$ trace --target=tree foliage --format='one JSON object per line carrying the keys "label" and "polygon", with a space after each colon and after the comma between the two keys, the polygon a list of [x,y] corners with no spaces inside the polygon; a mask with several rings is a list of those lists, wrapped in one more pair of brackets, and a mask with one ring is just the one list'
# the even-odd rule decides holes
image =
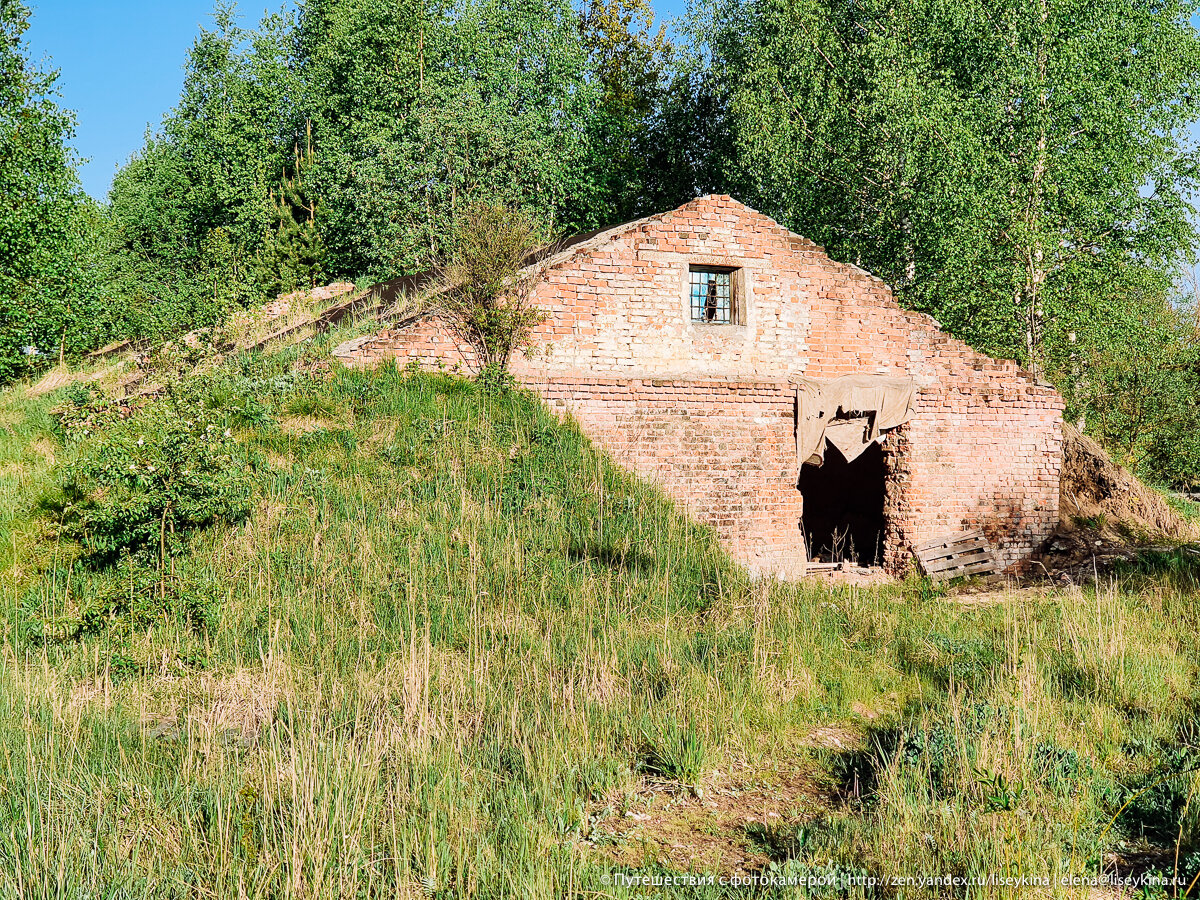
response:
{"label": "tree foliage", "polygon": [[181,102],[142,148],[116,176],[109,197],[109,229],[117,261],[108,287],[122,305],[138,312],[126,323],[135,334],[164,335],[216,322],[232,307],[259,297],[251,260],[280,225],[271,195],[285,175],[298,135],[292,107],[296,84],[291,76],[292,18],[282,15],[267,16],[255,32],[240,29],[232,5],[221,0],[214,13],[214,28],[203,30],[190,51]]}
{"label": "tree foliage", "polygon": [[1195,83],[1200,67],[1200,38],[1189,22],[1195,4],[1130,0],[972,0],[967,1],[728,0],[721,3],[703,35],[720,89],[730,137],[720,162],[736,192],[789,225],[900,287],[905,302],[932,313],[957,334],[985,351],[1015,357],[1040,371],[1055,370],[1069,333],[1081,339],[1110,319],[1127,320],[1123,307],[1151,273],[1168,274],[1176,260],[1191,253],[1194,234],[1187,200],[1196,185],[1196,159],[1183,131],[1197,115]]}
{"label": "tree foliage", "polygon": [[73,133],[74,118],[55,104],[57,73],[44,71],[31,64],[22,38],[29,24],[29,9],[17,0],[0,0],[0,379],[6,380],[35,368],[41,360],[60,356],[74,315],[80,312],[71,294],[76,259],[85,236],[81,232],[82,221],[75,207],[76,180],[66,143]]}
{"label": "tree foliage", "polygon": [[1104,444],[1116,460],[1158,483],[1196,490],[1200,487],[1200,351],[1200,320],[1193,278],[1191,296],[1184,302],[1143,304],[1141,318],[1129,326],[1139,328],[1140,339],[1094,345],[1074,355],[1075,377],[1067,384],[1068,414],[1084,418],[1093,436]]}
{"label": "tree foliage", "polygon": [[314,160],[310,130],[306,137],[304,148],[296,147],[293,164],[270,196],[274,221],[273,228],[268,230],[256,259],[257,279],[260,288],[270,297],[300,289],[312,288],[323,282],[325,250],[317,222],[318,203],[312,191],[311,178]]}
{"label": "tree foliage", "polygon": [[117,337],[159,337],[218,322],[232,308],[331,278],[387,278],[461,264],[462,235],[483,209],[520,210],[555,233],[585,231],[673,206],[703,192],[731,193],[897,286],[902,303],[933,314],[947,329],[986,353],[1016,358],[1064,391],[1071,413],[1149,473],[1181,483],[1200,474],[1200,449],[1181,463],[1165,455],[1200,427],[1200,409],[1184,400],[1192,384],[1194,335],[1181,325],[1176,272],[1194,261],[1197,156],[1185,129],[1197,117],[1200,38],[1190,23],[1196,0],[705,0],[691,15],[682,45],[668,41],[645,0],[310,0],[244,29],[230,0],[221,0],[192,47],[180,101],[115,178],[107,206],[76,198],[66,142],[72,119],[53,104],[53,76],[28,66],[20,39],[29,14],[17,0],[0,0],[0,189],[15,201],[0,209],[0,379]]}
{"label": "tree foliage", "polygon": [[[597,157],[597,174],[604,182],[611,214],[608,222],[632,219],[690,199],[691,191],[662,190],[661,150],[669,129],[660,115],[671,79],[672,49],[661,26],[655,31],[653,13],[648,0],[589,0],[582,8],[580,26],[590,65],[600,88],[600,109],[594,125],[607,152]],[[675,184],[668,174],[665,181]]]}
{"label": "tree foliage", "polygon": [[331,273],[388,276],[433,268],[447,252],[457,210],[478,201],[526,205],[565,230],[595,227],[603,201],[595,171],[596,156],[604,151],[592,122],[597,114],[598,87],[590,80],[575,13],[565,0],[467,0],[452,7],[398,0],[310,0],[300,18],[298,62],[315,137],[314,186],[326,206],[321,233],[329,249]]}
{"label": "tree foliage", "polygon": [[566,0],[463,0],[452,5],[409,0],[307,0],[295,16],[269,15],[254,32],[239,28],[232,6],[222,3],[192,49],[181,103],[116,179],[110,199],[114,224],[126,250],[158,267],[177,295],[209,263],[202,250],[212,231],[223,230],[234,247],[258,259],[254,286],[268,292],[304,282],[317,272],[333,277],[389,277],[434,268],[447,252],[457,212],[478,201],[518,204],[570,231],[606,223],[611,210],[602,166],[608,143],[598,104],[602,89],[590,68],[577,14]]}

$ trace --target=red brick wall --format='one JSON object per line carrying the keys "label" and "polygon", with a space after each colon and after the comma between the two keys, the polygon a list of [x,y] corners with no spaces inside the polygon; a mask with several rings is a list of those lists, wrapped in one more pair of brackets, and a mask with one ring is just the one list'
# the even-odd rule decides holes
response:
{"label": "red brick wall", "polygon": [[350,365],[374,365],[385,360],[395,360],[401,367],[413,361],[425,369],[467,373],[477,369],[475,352],[469,346],[462,344],[434,319],[422,319],[404,325],[384,329],[377,333],[347,342],[335,349],[334,354]]}
{"label": "red brick wall", "polygon": [[712,526],[735,558],[755,574],[797,575],[802,558],[800,539],[801,499],[798,490],[794,430],[794,389],[785,383],[603,378],[558,378],[528,382],[558,412],[572,414],[587,434],[625,467],[661,486],[699,520]]}
{"label": "red brick wall", "polygon": [[[534,336],[540,352],[514,360],[513,370],[579,419],[584,428],[630,468],[659,482],[702,520],[714,525],[738,558],[757,571],[787,572],[800,547],[789,377],[871,373],[912,376],[920,388],[916,416],[889,441],[889,527],[885,554],[892,569],[902,566],[911,543],[963,528],[983,527],[1010,565],[1019,564],[1057,523],[1062,398],[1012,362],[989,359],[940,331],[934,319],[899,308],[886,284],[855,267],[834,262],[818,247],[728,197],[714,196],[603,234],[554,258],[534,296],[547,317]],[[395,358],[432,367],[471,369],[472,357],[430,319],[344,345],[336,352],[351,365]],[[727,265],[742,268],[743,325],[692,325],[686,304],[689,264]],[[695,463],[698,449],[715,449],[714,463]]]}
{"label": "red brick wall", "polygon": [[[580,377],[526,381],[557,411],[571,414],[584,430],[622,465],[661,486],[699,520],[714,527],[733,556],[755,574],[796,575],[801,567],[803,548],[799,529],[804,506],[798,489],[794,428],[794,386],[780,381],[668,380]],[[947,393],[935,384],[920,390],[915,417],[884,442],[889,472],[885,502],[890,526],[885,537],[885,565],[894,572],[906,568],[911,545],[953,530],[982,528],[995,545],[1005,566],[1016,570],[1057,523],[1058,461],[1061,457],[1060,414],[1043,389],[1008,395],[988,381]]]}
{"label": "red brick wall", "polygon": [[920,390],[913,419],[899,429],[890,451],[897,472],[889,488],[889,532],[885,548],[889,568],[901,567],[911,545],[954,531],[979,528],[987,534],[1006,566],[1015,571],[1023,570],[1031,553],[1054,530],[1058,521],[1059,475],[1062,455],[1061,400],[1054,390],[980,371],[974,379],[935,383]]}

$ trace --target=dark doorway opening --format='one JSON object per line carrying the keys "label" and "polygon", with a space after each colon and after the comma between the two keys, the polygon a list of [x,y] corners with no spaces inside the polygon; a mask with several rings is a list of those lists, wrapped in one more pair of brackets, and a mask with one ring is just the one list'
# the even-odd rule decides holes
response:
{"label": "dark doorway opening", "polygon": [[803,531],[811,561],[839,562],[846,561],[862,566],[882,565],[884,532],[886,525],[884,510],[886,465],[883,449],[875,442],[852,462],[848,462],[836,448],[827,443],[822,466],[801,466],[800,487],[803,499]]}

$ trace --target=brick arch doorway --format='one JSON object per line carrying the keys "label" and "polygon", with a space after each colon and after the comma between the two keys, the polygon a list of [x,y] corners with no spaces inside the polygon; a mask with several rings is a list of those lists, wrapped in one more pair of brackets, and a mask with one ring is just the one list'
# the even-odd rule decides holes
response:
{"label": "brick arch doorway", "polygon": [[849,463],[831,443],[826,446],[823,466],[804,464],[801,468],[799,484],[803,505],[801,526],[809,561],[838,562],[843,561],[862,566],[878,566],[883,565],[887,527],[885,509],[888,464],[883,447],[874,441],[862,454]]}

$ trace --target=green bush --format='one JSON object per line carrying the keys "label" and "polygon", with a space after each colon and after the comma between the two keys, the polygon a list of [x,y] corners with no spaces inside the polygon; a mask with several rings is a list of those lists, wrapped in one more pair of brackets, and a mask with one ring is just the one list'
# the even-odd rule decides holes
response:
{"label": "green bush", "polygon": [[480,373],[491,389],[502,386],[512,352],[533,349],[532,332],[545,316],[533,303],[533,291],[541,275],[539,266],[529,264],[534,255],[549,243],[549,234],[537,216],[522,209],[498,204],[479,203],[469,208],[456,229],[453,250],[443,272],[443,286],[437,298],[450,329],[461,341],[472,348]]}
{"label": "green bush", "polygon": [[77,639],[114,628],[118,631],[143,628],[166,621],[177,621],[201,632],[216,625],[220,612],[220,598],[209,583],[199,582],[187,570],[169,579],[151,563],[126,555],[115,564],[78,582],[82,601],[77,615],[58,619],[48,632],[45,621],[31,620],[33,627],[24,636],[31,645]]}
{"label": "green bush", "polygon": [[59,414],[60,426],[73,453],[60,472],[63,535],[78,542],[84,560],[94,568],[106,568],[127,554],[147,563],[157,559],[160,567],[171,554],[178,552],[192,532],[220,521],[237,522],[251,512],[252,478],[246,449],[235,439],[220,413],[189,391],[177,386],[165,396],[136,411],[112,401],[91,400],[69,403]]}

